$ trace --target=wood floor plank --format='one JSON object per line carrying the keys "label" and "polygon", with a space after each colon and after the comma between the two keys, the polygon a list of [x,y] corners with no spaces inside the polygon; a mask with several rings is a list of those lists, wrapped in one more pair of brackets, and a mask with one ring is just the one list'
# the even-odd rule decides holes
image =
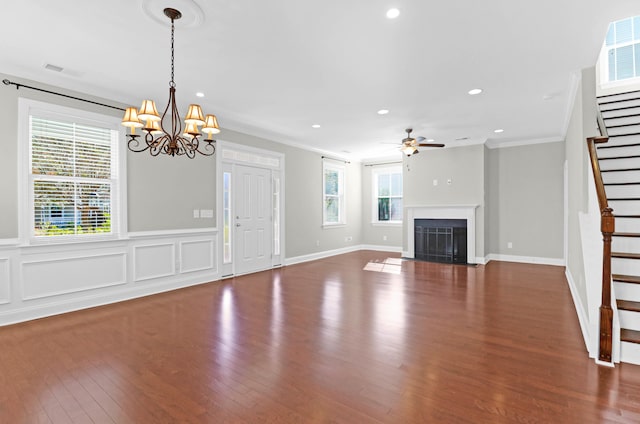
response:
{"label": "wood floor plank", "polygon": [[[479,266],[448,265],[398,259],[395,253],[360,251],[106,306],[0,328],[0,422],[31,423],[321,423],[640,423],[640,367],[621,363],[613,369],[598,367],[587,355],[570,292],[561,267],[500,262]],[[379,272],[363,270],[369,261],[374,261]],[[388,257],[396,259],[385,268],[384,263]]]}

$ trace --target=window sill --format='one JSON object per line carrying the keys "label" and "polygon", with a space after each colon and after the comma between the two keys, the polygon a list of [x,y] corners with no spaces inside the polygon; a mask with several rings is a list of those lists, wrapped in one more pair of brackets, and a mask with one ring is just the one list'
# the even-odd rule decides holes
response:
{"label": "window sill", "polygon": [[381,221],[374,221],[370,223],[372,226],[387,227],[402,227],[403,223],[402,221],[391,221],[387,222]]}
{"label": "window sill", "polygon": [[329,224],[325,223],[322,227],[324,229],[338,228],[342,228],[346,227],[346,224],[344,223]]}

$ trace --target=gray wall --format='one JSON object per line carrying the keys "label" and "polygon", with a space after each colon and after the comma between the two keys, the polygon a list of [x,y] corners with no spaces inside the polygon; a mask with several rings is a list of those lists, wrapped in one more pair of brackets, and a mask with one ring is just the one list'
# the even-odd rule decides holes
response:
{"label": "gray wall", "polygon": [[[405,163],[403,175],[404,181],[404,206],[452,205],[467,205],[472,204],[479,205],[476,211],[476,256],[480,257],[485,256],[484,236],[485,228],[485,212],[484,151],[484,145],[472,145],[474,146],[440,149],[431,149],[425,150],[419,154],[404,159]],[[433,185],[433,179],[438,179],[438,186]],[[403,249],[407,249],[407,240],[404,240]],[[408,224],[405,218],[403,234]],[[451,185],[447,184],[447,179],[451,179]]]}
{"label": "gray wall", "polygon": [[[488,252],[496,254],[563,259],[563,172],[565,149],[564,143],[556,142],[486,150],[489,223],[487,228]],[[508,248],[508,242],[512,243],[513,248]]]}

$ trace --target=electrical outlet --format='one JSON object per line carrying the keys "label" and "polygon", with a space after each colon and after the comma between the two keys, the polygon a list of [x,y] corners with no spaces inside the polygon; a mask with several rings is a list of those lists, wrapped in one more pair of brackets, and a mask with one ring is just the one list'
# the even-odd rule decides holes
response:
{"label": "electrical outlet", "polygon": [[507,248],[509,249],[513,248],[513,244],[512,242],[508,242],[507,244]]}
{"label": "electrical outlet", "polygon": [[320,245],[320,241],[318,240],[316,240],[316,246],[319,247]]}
{"label": "electrical outlet", "polygon": [[387,236],[385,235],[383,235],[383,241],[387,241]]}

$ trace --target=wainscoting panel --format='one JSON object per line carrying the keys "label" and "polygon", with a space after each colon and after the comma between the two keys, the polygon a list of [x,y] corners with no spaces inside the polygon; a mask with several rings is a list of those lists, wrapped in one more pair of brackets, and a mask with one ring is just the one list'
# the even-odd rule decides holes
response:
{"label": "wainscoting panel", "polygon": [[22,300],[31,300],[71,293],[124,284],[126,283],[126,255],[121,253],[78,257],[69,257],[58,259],[50,259],[27,261],[21,263],[22,287]]}
{"label": "wainscoting panel", "polygon": [[180,272],[182,273],[207,270],[215,270],[215,247],[214,240],[210,239],[211,240],[204,240],[184,241],[180,242]]}
{"label": "wainscoting panel", "polygon": [[5,304],[10,302],[10,263],[8,258],[0,258],[0,304]]}
{"label": "wainscoting panel", "polygon": [[176,274],[176,269],[175,264],[176,260],[175,249],[175,243],[163,243],[159,244],[139,245],[133,247],[134,281],[141,281],[170,276]]}

